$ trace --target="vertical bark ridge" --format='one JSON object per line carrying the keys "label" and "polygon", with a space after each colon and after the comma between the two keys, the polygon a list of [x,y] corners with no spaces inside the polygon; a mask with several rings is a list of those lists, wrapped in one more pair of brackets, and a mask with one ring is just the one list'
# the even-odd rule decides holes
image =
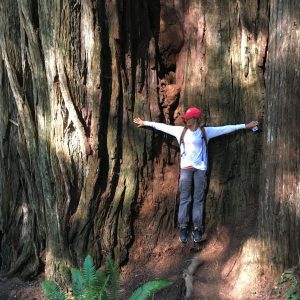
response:
{"label": "vertical bark ridge", "polygon": [[[299,33],[299,17],[295,12],[299,12],[299,3],[294,2],[272,1],[270,5],[270,13],[269,34],[266,87],[267,91],[266,116],[266,129],[264,135],[263,170],[260,199],[260,234],[264,244],[264,258],[270,263],[270,267],[278,272],[291,265],[299,263],[299,207],[298,203],[299,195],[299,173],[297,161],[299,157],[299,149],[297,140],[299,136],[299,130],[296,125],[299,121],[299,87],[296,82],[299,77],[299,70],[293,66],[299,64],[299,39],[296,38]],[[288,123],[286,120],[288,115]]]}

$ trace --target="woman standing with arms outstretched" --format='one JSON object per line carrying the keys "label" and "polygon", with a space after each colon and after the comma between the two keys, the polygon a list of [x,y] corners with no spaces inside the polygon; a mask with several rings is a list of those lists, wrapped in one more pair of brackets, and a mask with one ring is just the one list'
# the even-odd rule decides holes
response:
{"label": "woman standing with arms outstretched", "polygon": [[[180,152],[181,156],[180,165],[180,182],[179,180],[180,200],[178,214],[179,238],[182,243],[186,243],[188,239],[188,228],[190,221],[192,221],[192,236],[195,243],[200,243],[202,239],[202,227],[205,191],[207,183],[206,175],[208,163],[207,144],[212,138],[239,130],[246,129],[252,129],[258,125],[258,121],[253,121],[247,124],[229,125],[217,127],[200,127],[201,109],[194,107],[190,107],[182,117],[186,126],[178,126],[168,125],[161,123],[146,121],[135,117],[134,122],[138,127],[147,126],[171,135],[176,138],[180,146]],[[190,209],[192,209],[192,220],[190,218]]]}

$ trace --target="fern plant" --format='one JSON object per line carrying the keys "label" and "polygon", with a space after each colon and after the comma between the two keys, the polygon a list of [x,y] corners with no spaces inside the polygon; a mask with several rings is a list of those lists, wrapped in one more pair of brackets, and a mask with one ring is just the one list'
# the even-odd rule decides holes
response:
{"label": "fern plant", "polygon": [[286,300],[300,300],[300,296],[297,291],[299,290],[300,284],[300,283],[295,272],[298,271],[297,267],[291,269],[286,271],[281,275],[280,284],[287,282],[290,282],[290,286],[286,292],[285,297]]}
{"label": "fern plant", "polygon": [[113,299],[111,300],[119,299],[120,297],[120,292],[119,294],[120,288],[119,273],[111,257],[108,257],[106,261],[107,271],[107,276],[109,277],[108,284],[109,287],[108,292],[108,299]]}
{"label": "fern plant", "polygon": [[163,280],[155,280],[147,282],[140,287],[136,290],[134,292],[130,298],[128,299],[131,300],[145,300],[152,295],[160,290],[173,284],[174,283],[169,281]]}
{"label": "fern plant", "polygon": [[[78,268],[71,268],[72,290],[72,299],[77,300],[120,300],[120,288],[119,273],[113,261],[109,256],[106,260],[106,272],[96,271],[91,255],[85,258],[81,272]],[[162,280],[153,280],[155,281],[150,281],[144,284],[136,290],[135,290],[129,300],[144,300],[161,289],[170,286],[173,282]],[[43,291],[47,300],[68,300],[67,296],[55,282],[46,280],[42,284]]]}
{"label": "fern plant", "polygon": [[45,296],[47,300],[65,300],[67,299],[66,295],[60,288],[56,283],[51,281],[46,280],[42,282],[42,288],[44,292]]}

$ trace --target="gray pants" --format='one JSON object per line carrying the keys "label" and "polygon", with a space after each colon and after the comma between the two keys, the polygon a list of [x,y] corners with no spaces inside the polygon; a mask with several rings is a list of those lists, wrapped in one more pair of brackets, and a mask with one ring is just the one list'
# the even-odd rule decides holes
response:
{"label": "gray pants", "polygon": [[194,169],[181,169],[180,172],[180,201],[178,215],[178,222],[180,227],[187,227],[190,220],[190,210],[192,204],[192,219],[194,227],[202,228],[203,215],[204,203],[204,196],[207,182],[206,177],[206,171],[192,168]]}

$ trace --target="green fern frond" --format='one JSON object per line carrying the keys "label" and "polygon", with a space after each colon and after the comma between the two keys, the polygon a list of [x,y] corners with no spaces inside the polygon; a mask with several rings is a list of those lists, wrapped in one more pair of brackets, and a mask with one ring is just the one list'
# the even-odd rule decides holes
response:
{"label": "green fern frond", "polygon": [[146,300],[148,297],[162,289],[167,287],[173,284],[174,283],[169,281],[163,280],[152,280],[154,281],[150,281],[144,284],[136,290],[134,292],[130,298],[128,299],[131,300]]}
{"label": "green fern frond", "polygon": [[96,288],[96,295],[98,295],[98,299],[96,300],[103,300],[107,299],[107,291],[109,279],[109,275],[108,277],[105,272],[100,271],[96,271],[96,284],[95,282]]}
{"label": "green fern frond", "polygon": [[104,276],[104,280],[101,284],[100,288],[97,294],[98,296],[97,300],[108,300],[108,290],[109,286],[110,276],[102,272],[102,273]]}
{"label": "green fern frond", "polygon": [[111,300],[118,300],[120,297],[120,285],[119,272],[113,261],[111,257],[108,257],[106,260],[107,271],[109,278],[109,284],[108,299]]}
{"label": "green fern frond", "polygon": [[[83,264],[82,272],[75,268],[71,268],[72,279],[73,295],[75,300],[118,300],[120,297],[120,285],[119,272],[113,261],[109,256],[106,261],[107,272],[98,271],[96,272],[91,256],[87,256]],[[135,291],[129,300],[144,300],[158,291],[173,284],[172,282],[163,280],[154,280],[146,283]],[[47,300],[67,300],[67,296],[55,282],[45,280],[42,284],[42,287]]]}
{"label": "green fern frond", "polygon": [[83,299],[90,300],[96,300],[98,296],[96,293],[97,290],[96,273],[95,267],[91,256],[89,254],[85,259],[83,265],[82,271],[83,277],[84,283],[83,281],[84,289],[84,294]]}
{"label": "green fern frond", "polygon": [[91,256],[89,254],[85,259],[83,264],[82,273],[83,273],[84,285],[88,286],[92,286],[95,282],[96,276],[96,272],[94,264]]}
{"label": "green fern frond", "polygon": [[83,276],[80,270],[76,269],[77,268],[72,268],[71,270],[72,286],[72,290],[75,300],[83,300],[84,290],[84,281]]}
{"label": "green fern frond", "polygon": [[52,281],[46,280],[42,282],[42,288],[44,292],[45,296],[47,300],[66,300],[66,297],[64,293],[56,283]]}

